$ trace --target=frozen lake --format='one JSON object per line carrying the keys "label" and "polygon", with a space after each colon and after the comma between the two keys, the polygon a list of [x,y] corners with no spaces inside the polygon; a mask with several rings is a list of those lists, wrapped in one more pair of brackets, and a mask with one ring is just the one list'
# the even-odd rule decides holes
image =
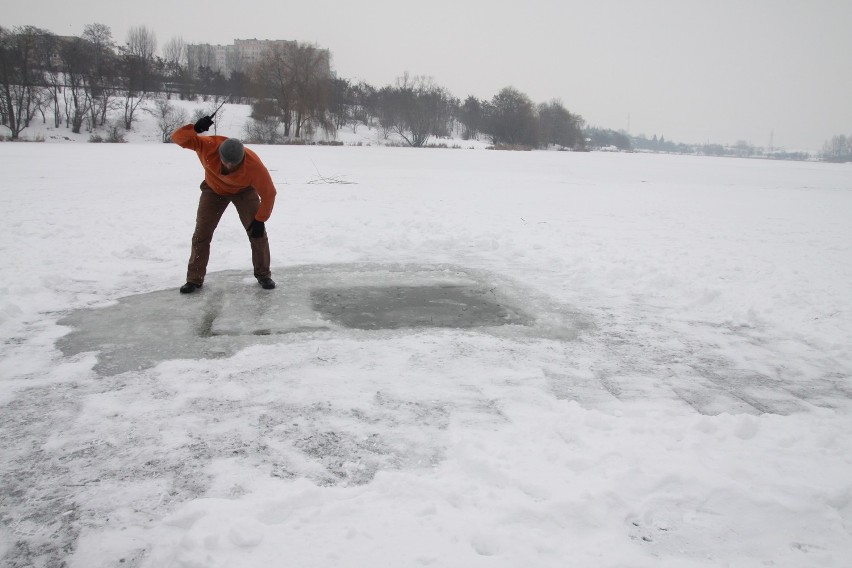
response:
{"label": "frozen lake", "polygon": [[0,144],[4,181],[0,196],[6,219],[0,230],[0,449],[0,559],[8,566],[366,566],[562,566],[567,559],[589,566],[845,565],[852,552],[852,309],[852,169],[842,165],[655,155],[384,148],[257,147],[280,191],[268,228],[277,290],[261,291],[252,278],[248,244],[233,209],[226,212],[213,243],[209,279],[199,295],[181,296],[201,172],[194,155],[172,145]]}

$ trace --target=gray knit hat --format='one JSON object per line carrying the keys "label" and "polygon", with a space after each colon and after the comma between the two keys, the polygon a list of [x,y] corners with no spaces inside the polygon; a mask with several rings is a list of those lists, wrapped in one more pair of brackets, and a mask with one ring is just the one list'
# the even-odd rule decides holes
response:
{"label": "gray knit hat", "polygon": [[238,164],[244,159],[244,147],[240,140],[233,138],[228,138],[220,145],[219,150],[221,161],[227,164],[234,165]]}

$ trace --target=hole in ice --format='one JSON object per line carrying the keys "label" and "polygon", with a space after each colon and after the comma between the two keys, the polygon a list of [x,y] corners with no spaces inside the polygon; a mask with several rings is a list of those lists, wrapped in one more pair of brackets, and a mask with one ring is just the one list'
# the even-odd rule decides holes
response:
{"label": "hole in ice", "polygon": [[497,300],[489,290],[475,286],[447,285],[440,284],[424,286],[357,286],[342,288],[325,288],[312,290],[311,298],[314,309],[327,318],[349,328],[369,330],[426,327],[466,328],[512,324],[523,325],[530,323],[529,318],[517,309]]}

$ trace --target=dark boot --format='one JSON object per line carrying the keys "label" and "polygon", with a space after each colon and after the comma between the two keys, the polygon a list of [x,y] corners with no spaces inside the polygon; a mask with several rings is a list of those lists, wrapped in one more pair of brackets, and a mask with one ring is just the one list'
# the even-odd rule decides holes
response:
{"label": "dark boot", "polygon": [[263,289],[270,290],[275,288],[276,284],[271,278],[267,277],[262,277],[257,279]]}
{"label": "dark boot", "polygon": [[[200,289],[203,285],[190,282],[184,283],[184,285],[180,287],[180,293],[185,294],[193,293],[195,290]],[[274,288],[274,283],[273,286]]]}

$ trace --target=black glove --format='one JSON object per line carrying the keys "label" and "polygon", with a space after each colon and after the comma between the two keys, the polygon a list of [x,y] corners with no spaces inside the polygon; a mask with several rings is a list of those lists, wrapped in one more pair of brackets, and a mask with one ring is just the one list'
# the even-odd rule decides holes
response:
{"label": "black glove", "polygon": [[250,224],[247,230],[251,238],[259,238],[263,236],[265,232],[265,226],[263,221],[253,220]]}
{"label": "black glove", "polygon": [[200,133],[208,131],[213,124],[213,119],[209,116],[204,116],[197,121],[194,126],[195,133]]}

